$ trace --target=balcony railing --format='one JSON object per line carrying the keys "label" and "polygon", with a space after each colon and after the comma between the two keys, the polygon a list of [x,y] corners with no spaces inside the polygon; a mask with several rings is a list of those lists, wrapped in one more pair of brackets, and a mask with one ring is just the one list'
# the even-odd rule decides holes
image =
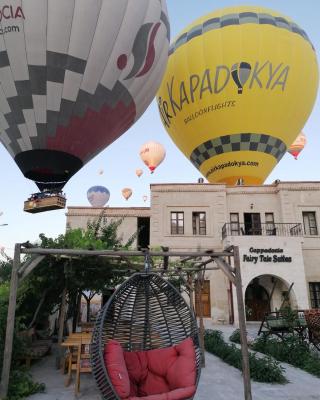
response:
{"label": "balcony railing", "polygon": [[222,229],[222,236],[223,240],[226,236],[245,236],[249,235],[266,236],[303,236],[302,225],[299,223],[262,223],[258,225],[253,226],[242,223],[237,223],[225,223]]}

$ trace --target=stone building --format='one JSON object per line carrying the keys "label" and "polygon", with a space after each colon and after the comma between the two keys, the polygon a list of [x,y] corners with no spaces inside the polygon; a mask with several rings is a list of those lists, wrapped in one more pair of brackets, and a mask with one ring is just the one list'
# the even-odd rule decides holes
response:
{"label": "stone building", "polygon": [[[276,181],[272,184],[257,186],[227,186],[223,184],[151,184],[151,208],[142,207],[122,208],[103,208],[107,218],[124,219],[119,229],[125,241],[132,233],[139,231],[135,246],[144,247],[148,244],[152,247],[166,246],[173,250],[211,250],[220,251],[231,245],[239,245],[243,288],[243,294],[245,299],[247,320],[260,320],[266,311],[275,310],[286,304],[299,309],[320,307],[320,182],[284,182]],[[202,299],[205,316],[216,321],[230,322],[237,321],[236,293],[221,270],[207,272]],[[81,227],[85,229],[88,221],[96,218],[102,210],[86,207],[68,207],[67,226],[71,228]]]}

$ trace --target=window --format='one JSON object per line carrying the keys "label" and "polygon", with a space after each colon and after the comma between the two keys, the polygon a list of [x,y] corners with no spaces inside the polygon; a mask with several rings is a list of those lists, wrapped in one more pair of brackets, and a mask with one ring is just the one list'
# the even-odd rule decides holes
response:
{"label": "window", "polygon": [[192,216],[193,234],[196,235],[206,235],[206,213],[204,212],[194,212],[193,211]]}
{"label": "window", "polygon": [[239,214],[237,213],[230,213],[230,231],[231,235],[239,235],[240,226],[239,225]]}
{"label": "window", "polygon": [[184,213],[182,212],[171,212],[171,234],[184,234]]}
{"label": "window", "polygon": [[265,213],[266,234],[269,235],[276,235],[276,228],[274,222],[274,214],[272,213]]}
{"label": "window", "polygon": [[245,234],[248,235],[262,235],[262,229],[260,217],[260,213],[244,213],[244,222]]}
{"label": "window", "polygon": [[305,235],[318,235],[316,219],[316,215],[315,212],[303,212],[303,217],[304,231]]}
{"label": "window", "polygon": [[309,287],[311,304],[311,308],[320,308],[320,282],[309,282]]}

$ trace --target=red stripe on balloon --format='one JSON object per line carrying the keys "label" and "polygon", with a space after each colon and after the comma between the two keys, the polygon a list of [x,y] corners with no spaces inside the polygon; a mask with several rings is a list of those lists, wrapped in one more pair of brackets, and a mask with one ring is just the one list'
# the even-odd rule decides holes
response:
{"label": "red stripe on balloon", "polygon": [[151,68],[154,62],[155,58],[155,50],[154,43],[157,32],[161,24],[162,23],[157,23],[154,27],[151,33],[150,38],[146,59],[143,68],[135,77],[139,77],[145,75]]}

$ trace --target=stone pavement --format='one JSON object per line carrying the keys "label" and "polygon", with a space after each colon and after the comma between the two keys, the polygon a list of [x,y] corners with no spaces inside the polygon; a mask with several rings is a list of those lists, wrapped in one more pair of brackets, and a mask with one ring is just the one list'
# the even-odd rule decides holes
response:
{"label": "stone pavement", "polygon": [[[194,400],[244,400],[242,375],[240,371],[228,365],[213,355],[206,353],[206,366],[202,371],[197,393]],[[35,379],[46,384],[46,393],[41,393],[28,397],[28,400],[71,400],[75,399],[84,400],[100,400],[101,398],[91,375],[82,373],[80,393],[76,398],[74,394],[74,380],[68,388],[64,387],[64,380],[65,376],[59,371],[55,369],[55,355],[53,354],[37,363],[32,367],[31,371]],[[252,382],[252,388],[253,400],[320,400],[320,379],[298,369],[285,364],[281,364],[285,367],[285,374],[290,383],[283,385],[276,385]],[[211,323],[206,323],[206,328],[218,329],[224,331],[226,338],[235,328],[228,325],[211,326]],[[256,330],[256,326],[252,325],[248,325],[248,331],[249,335],[255,336]]]}

